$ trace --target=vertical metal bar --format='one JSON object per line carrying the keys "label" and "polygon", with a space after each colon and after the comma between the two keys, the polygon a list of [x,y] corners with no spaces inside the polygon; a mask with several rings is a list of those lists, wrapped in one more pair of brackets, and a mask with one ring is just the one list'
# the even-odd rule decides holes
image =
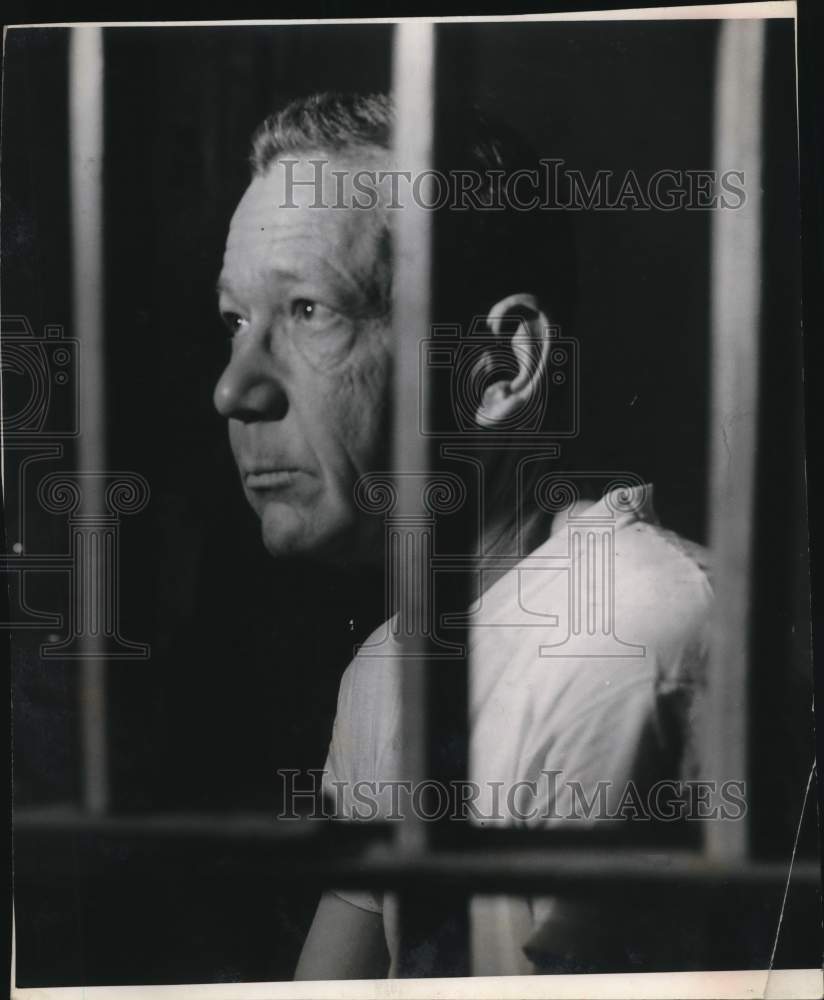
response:
{"label": "vertical metal bar", "polygon": [[[103,79],[104,73],[102,28],[82,26],[71,29],[69,75],[70,155],[74,329],[80,341],[78,386],[82,409],[78,453],[79,471],[102,471],[105,467],[105,395],[103,326],[104,306],[103,265]],[[108,803],[108,768],[106,738],[105,664],[102,658],[102,632],[83,628],[84,642],[80,673],[80,700],[84,807],[92,814],[105,813]],[[103,508],[103,480],[89,477],[84,482],[81,511],[97,515]]]}
{"label": "vertical metal bar", "polygon": [[[420,411],[430,408],[428,381],[419,370],[420,342],[429,330],[431,318],[432,214],[412,201],[395,217],[393,327],[405,335],[397,337],[393,456],[398,494],[397,514],[404,519],[416,519],[424,514],[420,479],[430,471],[429,441],[420,432]],[[393,62],[393,92],[396,120],[393,148],[395,162],[415,176],[432,169],[434,133],[434,24],[409,20],[395,26]],[[405,662],[402,686],[404,775],[407,780],[420,781],[426,777],[426,732],[427,672],[424,668],[427,649],[427,637],[420,632],[405,636],[406,651],[413,656]],[[409,850],[424,850],[427,843],[427,824],[409,815],[399,827],[399,846]],[[416,580],[417,560],[402,557],[401,573],[405,574],[407,599],[415,603],[425,598]],[[422,620],[413,610],[410,621]]]}
{"label": "vertical metal bar", "polygon": [[[736,210],[716,209],[712,219],[711,294],[712,378],[710,420],[710,542],[714,557],[715,618],[710,657],[704,738],[706,776],[717,781],[748,781],[748,696],[755,501],[755,467],[757,448],[759,347],[761,307],[762,201],[761,193],[763,76],[765,44],[764,21],[732,19],[721,24],[717,61],[714,147],[716,176],[726,170],[743,171],[747,201]],[[749,833],[745,818],[735,823],[718,819],[705,825],[705,850],[715,858],[729,860],[744,858],[749,850]]]}
{"label": "vertical metal bar", "polygon": [[[455,770],[446,749],[454,744],[450,711],[458,721],[457,738],[466,738],[461,722],[466,712],[465,672],[436,660],[438,616],[431,571],[432,541],[434,536],[433,511],[426,508],[426,484],[437,461],[428,439],[422,433],[421,416],[431,413],[434,403],[426,371],[421,368],[421,343],[432,327],[433,213],[412,201],[395,216],[393,328],[397,331],[393,454],[396,487],[398,492],[397,517],[403,523],[407,540],[400,573],[407,606],[398,613],[407,616],[399,635],[404,647],[402,694],[403,778],[416,784],[435,778],[444,789],[449,770]],[[405,22],[396,26],[393,71],[393,89],[396,117],[393,151],[397,167],[417,177],[434,168],[436,60],[435,27],[426,22]],[[400,976],[469,975],[469,929],[466,897],[459,893],[437,895],[424,884],[417,890],[403,892],[399,898],[399,954],[396,972]],[[437,824],[409,812],[398,830],[398,850],[421,856],[429,850],[449,820]]]}

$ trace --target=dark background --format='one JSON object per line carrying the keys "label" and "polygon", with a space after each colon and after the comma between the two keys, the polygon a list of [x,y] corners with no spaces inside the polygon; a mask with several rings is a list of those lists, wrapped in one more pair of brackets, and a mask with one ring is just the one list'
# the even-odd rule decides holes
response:
{"label": "dark background", "polygon": [[[339,681],[353,648],[383,617],[381,582],[269,560],[239,489],[222,422],[211,408],[211,392],[227,352],[213,294],[229,217],[248,180],[248,138],[260,118],[292,97],[321,89],[383,90],[389,83],[391,27],[298,25],[279,28],[111,29],[106,32],[106,226],[109,467],[143,473],[153,488],[148,510],[123,524],[123,635],[152,645],[150,661],[109,666],[109,734],[114,812],[122,817],[174,812],[269,816],[278,804],[277,769],[323,766]],[[59,818],[80,802],[76,665],[39,661],[37,634],[14,637],[15,799],[20,817],[55,809],[53,822],[20,824],[15,854],[18,985],[283,979],[290,976],[314,903],[314,893],[288,894],[234,841],[196,847],[183,841],[112,846],[62,829]],[[582,349],[583,435],[605,468],[628,469],[655,483],[657,508],[665,525],[705,542],[709,212],[576,213],[580,306],[574,330]],[[460,65],[442,67],[446,87],[453,69],[462,87],[527,138],[541,152],[585,173],[704,169],[710,165],[715,23],[461,25],[441,30],[462,37]],[[762,623],[754,668],[758,733],[752,755],[766,791],[754,802],[761,853],[788,856],[812,750],[804,739],[809,700],[803,608],[805,541],[797,529],[799,495],[784,485],[798,481],[799,362],[792,25],[770,28],[764,362],[771,389],[762,417],[758,618]],[[71,332],[67,171],[66,32],[10,31],[6,41],[3,119],[3,312],[28,316],[35,330],[56,322]],[[745,966],[764,967],[769,942],[755,925]],[[57,583],[44,580],[41,593],[46,608],[65,600]]]}

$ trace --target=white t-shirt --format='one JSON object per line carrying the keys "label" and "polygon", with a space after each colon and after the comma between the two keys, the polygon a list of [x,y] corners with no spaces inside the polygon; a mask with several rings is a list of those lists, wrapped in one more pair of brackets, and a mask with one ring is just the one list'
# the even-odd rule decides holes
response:
{"label": "white t-shirt", "polygon": [[[595,504],[581,505],[556,515],[548,540],[485,591],[473,610],[469,636],[469,779],[479,786],[474,823],[544,826],[590,822],[576,808],[576,794],[592,802],[599,782],[607,782],[604,803],[614,813],[631,782],[640,790],[659,780],[679,780],[689,746],[694,695],[702,685],[711,594],[705,550],[660,527],[652,510],[650,486],[625,493],[609,493]],[[402,780],[400,746],[402,657],[368,655],[369,639],[343,675],[324,781],[344,816],[352,816],[357,804],[348,792],[357,783]],[[534,929],[552,919],[554,901],[546,898],[484,897],[471,900],[474,975],[506,975],[533,971],[522,949]],[[394,898],[365,892],[338,893],[353,904],[382,914],[394,974],[397,958],[397,922]],[[389,792],[378,798],[378,817],[391,819]],[[508,801],[507,791],[520,782],[533,782],[517,795]]]}

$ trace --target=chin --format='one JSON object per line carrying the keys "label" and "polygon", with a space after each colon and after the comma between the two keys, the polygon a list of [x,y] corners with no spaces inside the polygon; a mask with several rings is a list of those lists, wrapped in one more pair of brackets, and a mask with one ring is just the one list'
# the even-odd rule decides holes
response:
{"label": "chin", "polygon": [[264,546],[269,554],[276,558],[300,556],[330,562],[348,561],[357,549],[355,542],[355,520],[352,514],[333,517],[317,509],[299,510],[289,504],[269,503],[261,513],[261,533]]}

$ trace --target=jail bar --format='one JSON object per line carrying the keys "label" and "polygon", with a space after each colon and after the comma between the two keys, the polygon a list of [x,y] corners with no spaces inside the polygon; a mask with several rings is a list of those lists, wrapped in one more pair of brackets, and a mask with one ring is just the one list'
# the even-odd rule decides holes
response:
{"label": "jail bar", "polygon": [[[393,327],[407,335],[397,337],[393,455],[398,516],[411,525],[425,514],[420,484],[429,472],[429,440],[420,433],[420,413],[430,406],[428,380],[419,375],[419,342],[430,327],[432,231],[431,213],[412,203],[396,215],[393,246],[396,278],[393,284]],[[393,149],[396,163],[416,174],[432,168],[434,132],[434,24],[409,21],[396,25],[393,58],[393,95],[397,112]],[[418,668],[425,662],[427,639],[423,629],[404,636],[405,651],[420,658],[419,662],[405,660],[402,683],[404,776],[413,782],[426,778],[426,670]],[[425,598],[417,577],[421,562],[405,553],[401,556],[402,587],[414,618],[420,618],[416,604]],[[407,816],[399,831],[399,847],[412,851],[425,849],[428,836],[425,822]]]}
{"label": "jail bar", "polygon": [[[80,472],[103,471],[106,463],[103,323],[104,309],[102,229],[103,141],[103,45],[101,28],[82,26],[71,30],[69,74],[70,160],[74,329],[80,342],[77,375],[81,414],[77,464]],[[94,816],[105,812],[108,804],[108,770],[106,736],[105,664],[101,657],[101,634],[85,629],[83,657],[79,675],[79,708],[81,720],[82,792],[85,809]],[[91,516],[103,508],[102,479],[93,479],[84,493],[83,508]]]}
{"label": "jail bar", "polygon": [[[762,105],[765,44],[765,22],[757,20],[729,20],[720,26],[717,62],[714,150],[716,177],[724,170],[743,171],[747,201],[735,210],[716,208],[712,216],[711,281],[711,371],[709,512],[715,601],[704,724],[705,775],[717,781],[748,781],[748,669],[751,657],[750,636],[754,530],[754,506],[760,321]],[[705,849],[711,857],[732,861],[746,857],[749,849],[749,832],[745,819],[731,824],[721,819],[705,824]]]}
{"label": "jail bar", "polygon": [[[393,457],[397,503],[394,521],[403,524],[403,539],[396,610],[402,626],[397,635],[403,649],[401,677],[403,777],[419,787],[427,779],[446,779],[444,747],[448,745],[450,728],[440,716],[445,702],[453,705],[455,720],[463,720],[466,709],[465,664],[447,666],[436,661],[438,600],[433,588],[433,517],[436,505],[429,488],[439,461],[420,423],[433,405],[427,370],[421,366],[421,343],[431,328],[433,305],[432,289],[434,238],[432,213],[412,202],[395,216],[393,327],[397,331]],[[436,60],[435,27],[432,23],[404,22],[395,26],[393,61],[393,93],[396,114],[393,150],[396,166],[418,178],[435,166],[435,118]],[[466,895],[458,891],[433,898],[434,887],[426,885],[426,895],[413,885],[399,897],[399,976],[469,975],[468,905]],[[438,824],[408,813],[397,832],[396,845],[400,857],[427,858],[437,842]]]}

